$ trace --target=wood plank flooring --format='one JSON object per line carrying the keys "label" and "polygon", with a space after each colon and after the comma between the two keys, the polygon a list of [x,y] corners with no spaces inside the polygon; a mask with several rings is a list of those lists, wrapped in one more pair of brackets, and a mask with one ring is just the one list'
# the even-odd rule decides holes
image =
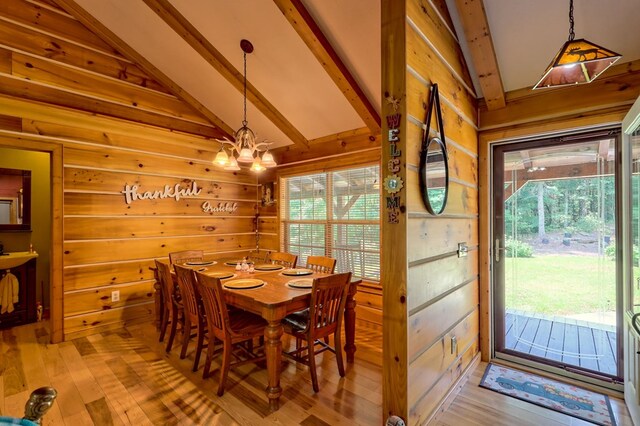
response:
{"label": "wood plank flooring", "polygon": [[616,335],[614,327],[569,319],[514,312],[507,312],[505,318],[505,344],[506,348],[584,368],[614,376],[617,374],[616,351]]}
{"label": "wood plank flooring", "polygon": [[[478,386],[480,382],[488,363],[481,362],[477,367],[459,393],[447,408],[438,414],[430,424],[436,426],[484,425],[489,426],[558,426],[562,425],[581,426],[589,426],[594,424],[552,410],[546,409]],[[624,402],[620,399],[610,397],[612,407],[618,426],[633,426]]]}
{"label": "wood plank flooring", "polygon": [[325,352],[317,357],[320,392],[314,395],[307,367],[287,361],[283,362],[281,410],[270,414],[266,396],[267,372],[264,366],[250,364],[231,370],[224,397],[216,397],[219,362],[212,365],[213,377],[202,380],[202,360],[199,372],[192,372],[194,343],[190,345],[187,359],[180,360],[177,344],[169,355],[164,352],[164,344],[157,342],[158,334],[152,324],[134,325],[125,329],[93,335],[54,345],[48,344],[50,337],[47,323],[37,323],[2,331],[0,341],[0,414],[21,417],[30,392],[41,386],[55,386],[59,397],[44,419],[43,425],[188,425],[192,424],[221,425],[254,425],[277,424],[327,425],[348,424],[373,425],[382,423],[381,327],[361,320],[357,325],[356,344],[358,348],[355,364],[346,364],[346,378],[340,378],[333,353]]}

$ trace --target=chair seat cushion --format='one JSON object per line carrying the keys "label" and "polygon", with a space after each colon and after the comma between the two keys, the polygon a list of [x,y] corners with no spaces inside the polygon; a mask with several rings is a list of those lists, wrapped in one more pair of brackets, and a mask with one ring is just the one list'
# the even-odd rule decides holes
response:
{"label": "chair seat cushion", "polygon": [[292,313],[286,316],[283,320],[283,326],[287,329],[298,332],[302,331],[307,328],[309,321],[309,309],[304,309],[304,310]]}
{"label": "chair seat cushion", "polygon": [[247,334],[254,335],[261,332],[268,324],[263,318],[250,312],[239,309],[233,309],[228,312],[229,316],[230,326],[233,333],[240,334]]}

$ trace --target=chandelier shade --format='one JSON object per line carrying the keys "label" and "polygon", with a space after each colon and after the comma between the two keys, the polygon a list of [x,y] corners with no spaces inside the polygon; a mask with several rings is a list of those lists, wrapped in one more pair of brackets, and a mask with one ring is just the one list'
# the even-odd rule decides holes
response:
{"label": "chandelier shade", "polygon": [[575,40],[573,12],[573,0],[570,0],[569,18],[570,26],[569,39],[565,43],[549,65],[540,79],[533,89],[545,88],[590,83],[620,58],[621,55],[584,39]]}
{"label": "chandelier shade", "polygon": [[[243,114],[242,126],[234,133],[235,142],[227,140],[218,140],[222,145],[213,162],[216,165],[224,168],[224,170],[233,171],[241,170],[238,163],[251,163],[250,170],[256,172],[264,171],[266,167],[273,167],[277,166],[272,154],[268,150],[269,142],[256,142],[256,134],[248,127],[247,116],[247,54],[253,52],[254,48],[250,41],[243,39],[240,44],[243,54],[244,71]],[[230,155],[225,152],[225,145],[230,145]]]}

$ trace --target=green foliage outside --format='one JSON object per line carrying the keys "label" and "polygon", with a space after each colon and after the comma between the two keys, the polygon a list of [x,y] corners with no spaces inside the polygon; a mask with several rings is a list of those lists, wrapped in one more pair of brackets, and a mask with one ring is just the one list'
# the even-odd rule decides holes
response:
{"label": "green foliage outside", "polygon": [[[613,175],[601,177],[552,180],[542,181],[544,194],[543,202],[545,231],[549,233],[557,232],[570,233],[578,232],[591,233],[600,230],[605,234],[611,234],[614,228],[615,220],[615,184]],[[538,201],[539,181],[528,181],[517,192],[509,197],[505,203],[505,229],[508,234],[524,236],[538,233]],[[604,205],[604,224],[601,223],[600,215],[596,213]]]}
{"label": "green foliage outside", "polygon": [[[611,243],[610,245],[606,247],[604,252],[606,257],[611,261],[615,261],[616,257],[616,247],[615,243]],[[633,265],[639,265],[640,259],[640,251],[638,245],[633,245]]]}
{"label": "green foliage outside", "polygon": [[511,258],[515,257],[518,258],[527,258],[533,256],[533,248],[528,244],[524,242],[507,237],[506,241],[505,248],[506,257]]}

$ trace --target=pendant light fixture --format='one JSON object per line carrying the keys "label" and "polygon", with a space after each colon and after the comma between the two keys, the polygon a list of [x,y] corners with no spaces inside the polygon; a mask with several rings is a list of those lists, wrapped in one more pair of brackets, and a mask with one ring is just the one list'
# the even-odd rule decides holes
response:
{"label": "pendant light fixture", "polygon": [[[254,47],[250,41],[244,39],[239,43],[243,53],[244,72],[243,113],[242,127],[235,132],[235,142],[227,140],[218,140],[222,145],[214,160],[214,164],[224,168],[224,170],[235,171],[240,170],[239,163],[251,163],[250,171],[258,172],[277,165],[272,155],[268,150],[268,143],[264,142],[256,143],[256,137],[254,132],[248,127],[247,116],[247,54],[253,53]],[[225,144],[232,146],[230,156],[225,150]],[[264,152],[261,157],[260,152],[263,148]]]}
{"label": "pendant light fixture", "polygon": [[570,0],[569,19],[570,28],[568,41],[564,44],[533,89],[564,86],[587,83],[591,82],[621,57],[619,54],[583,39],[575,40],[573,10],[573,0]]}

